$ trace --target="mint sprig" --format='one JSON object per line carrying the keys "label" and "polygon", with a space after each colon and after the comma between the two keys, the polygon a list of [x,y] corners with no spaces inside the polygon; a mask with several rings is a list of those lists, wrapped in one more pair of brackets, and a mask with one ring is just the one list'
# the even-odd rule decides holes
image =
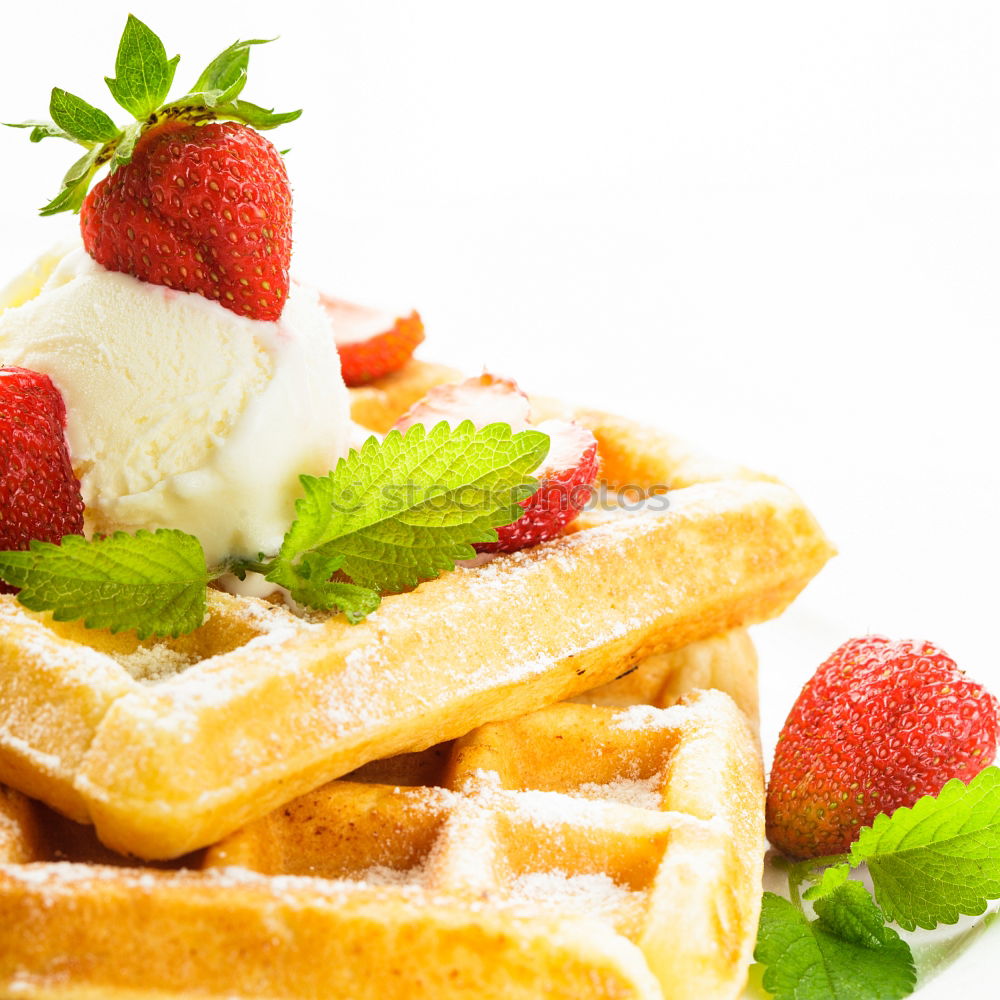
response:
{"label": "mint sprig", "polygon": [[[845,888],[825,899],[824,916],[813,921],[795,904],[774,893],[764,893],[755,959],[766,966],[761,985],[780,1000],[901,1000],[912,992],[915,984],[915,969],[909,947],[883,921],[877,937],[845,937],[839,931],[842,925],[860,923],[876,926],[874,915],[856,893]],[[855,886],[877,912],[871,898],[860,883],[852,882],[847,886]]]}
{"label": "mint sprig", "polygon": [[472,544],[496,541],[495,528],[515,521],[523,511],[518,504],[533,493],[537,485],[528,475],[546,456],[550,442],[544,433],[530,430],[515,434],[507,424],[496,423],[477,430],[469,420],[453,428],[443,421],[429,431],[416,424],[405,435],[393,430],[380,442],[374,437],[339,463],[337,469],[325,478],[301,477],[306,494],[296,505],[297,519],[286,536],[270,575],[292,569],[305,552],[328,557],[358,585],[400,591],[453,567],[456,561],[475,556]]}
{"label": "mint sprig", "polygon": [[379,606],[382,592],[399,591],[454,568],[456,561],[474,556],[474,543],[497,541],[496,528],[513,522],[524,512],[518,504],[538,488],[530,473],[546,458],[549,436],[533,430],[514,433],[508,425],[494,424],[478,430],[468,420],[453,429],[443,422],[429,431],[416,425],[404,435],[394,430],[381,441],[372,437],[326,477],[301,476],[304,492],[280,551],[273,557],[208,569],[198,539],[177,530],[144,531],[88,541],[76,535],[64,538],[61,545],[33,541],[29,550],[0,552],[0,579],[21,589],[17,599],[33,611],[52,611],[57,620],[83,620],[88,627],[137,630],[140,637],[189,633],[203,623],[207,582],[228,570],[242,576],[251,570],[288,589],[296,602],[316,610],[341,611],[355,624]]}
{"label": "mint sprig", "polygon": [[34,143],[46,138],[62,138],[85,148],[87,152],[68,172],[56,196],[39,211],[44,216],[66,211],[79,212],[95,175],[106,164],[114,171],[131,160],[136,144],[144,132],[167,120],[195,123],[222,120],[238,121],[260,130],[272,129],[298,118],[302,111],[278,112],[239,99],[246,84],[250,48],[268,40],[236,41],[210,62],[187,94],[172,101],[168,99],[179,57],[168,59],[163,42],[146,24],[129,14],[117,53],[114,77],[104,77],[113,99],[136,119],[119,127],[106,112],[59,87],[52,90],[49,111],[52,121],[33,120],[19,123],[7,123],[10,127],[30,129],[29,138]]}
{"label": "mint sprig", "polygon": [[[237,571],[254,570],[289,590],[295,601],[324,609],[340,608],[353,617],[367,612],[380,591],[400,591],[452,568],[458,560],[474,557],[474,543],[496,541],[496,528],[514,522],[523,511],[518,503],[532,494],[538,485],[529,476],[548,453],[549,438],[533,429],[516,433],[506,424],[493,424],[477,430],[469,420],[453,428],[443,421],[429,431],[417,424],[406,432],[392,431],[381,441],[370,437],[359,451],[353,451],[326,477],[301,476],[304,495],[296,504],[296,518],[275,558],[268,562],[242,564]],[[329,580],[337,572],[356,584],[355,591],[345,591],[342,582]]]}
{"label": "mint sprig", "polygon": [[850,852],[853,865],[867,864],[875,889],[876,899],[889,918],[908,930],[955,923],[961,915],[978,915],[984,912],[989,900],[1000,898],[1000,768],[987,768],[967,785],[956,779],[949,782],[936,797],[922,797],[913,807],[896,810],[891,817],[882,815],[860,833]]}
{"label": "mint sprig", "polygon": [[[989,900],[1000,898],[1000,767],[987,767],[967,785],[957,779],[947,783],[937,796],[923,796],[913,807],[878,816],[871,827],[862,828],[849,853],[789,866],[789,899],[765,892],[755,958],[766,967],[762,984],[780,1000],[809,1000],[832,997],[853,1000],[895,1000],[910,994],[916,985],[910,948],[887,923],[894,922],[906,930],[955,923],[960,915],[982,915]],[[875,892],[874,900],[863,884],[849,878],[852,868],[866,864]],[[810,921],[801,901],[811,903],[817,917]],[[802,883],[814,884],[800,895]]]}
{"label": "mint sprig", "polygon": [[53,611],[56,621],[82,620],[87,627],[136,631],[140,639],[150,636],[177,636],[194,630],[204,621],[208,575],[203,548],[197,538],[177,530],[163,529],[154,532],[140,531],[133,535],[122,532],[90,541],[74,535],[64,537],[60,545],[33,540],[28,551],[0,551],[0,579],[20,589],[17,600],[32,611]]}

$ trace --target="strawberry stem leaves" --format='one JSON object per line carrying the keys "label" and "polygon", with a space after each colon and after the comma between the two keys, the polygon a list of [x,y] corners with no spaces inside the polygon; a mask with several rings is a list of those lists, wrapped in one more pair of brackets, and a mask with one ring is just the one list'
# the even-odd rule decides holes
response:
{"label": "strawberry stem leaves", "polygon": [[130,161],[137,143],[145,132],[167,120],[196,124],[230,119],[264,132],[297,119],[302,111],[278,112],[239,99],[247,81],[250,48],[269,42],[265,39],[237,40],[210,62],[187,95],[171,102],[167,101],[179,58],[168,59],[162,40],[145,24],[130,14],[118,48],[114,77],[104,78],[115,101],[136,119],[121,128],[106,113],[63,89],[53,88],[50,104],[51,121],[31,120],[19,123],[6,123],[9,127],[30,129],[29,138],[34,143],[54,136],[85,146],[89,155],[74,165],[56,196],[39,211],[44,216],[66,211],[79,212],[96,173],[107,163],[112,172]]}
{"label": "strawberry stem leaves", "polygon": [[171,87],[179,56],[168,61],[164,44],[157,35],[135,16],[130,14],[121,38],[115,64],[116,78],[106,77],[105,81],[113,97],[120,106],[140,120],[148,117],[164,102]]}
{"label": "strawberry stem leaves", "polygon": [[213,92],[228,93],[227,100],[235,99],[239,92],[229,93],[232,88],[240,85],[241,80],[245,83],[248,68],[250,48],[255,45],[268,44],[276,39],[255,39],[243,41],[238,40],[213,59],[199,77],[191,90],[192,94],[205,94]]}
{"label": "strawberry stem leaves", "polygon": [[83,145],[88,144],[76,139],[53,123],[39,120],[30,120],[19,123],[1,123],[6,127],[23,129],[30,128],[29,141],[36,144],[46,138],[62,138]]}
{"label": "strawberry stem leaves", "polygon": [[213,110],[218,118],[240,121],[260,131],[267,131],[296,120],[301,114],[300,110],[276,113],[273,109],[267,109],[245,101],[239,100],[230,103],[217,105]]}
{"label": "strawberry stem leaves", "polygon": [[119,129],[108,115],[82,99],[57,87],[52,90],[49,110],[55,124],[73,139],[84,144],[102,143],[110,141],[118,135]]}
{"label": "strawberry stem leaves", "polygon": [[56,198],[40,210],[40,215],[47,216],[68,210],[78,212],[84,201],[92,178],[98,168],[101,148],[94,146],[70,168],[63,180],[63,186]]}

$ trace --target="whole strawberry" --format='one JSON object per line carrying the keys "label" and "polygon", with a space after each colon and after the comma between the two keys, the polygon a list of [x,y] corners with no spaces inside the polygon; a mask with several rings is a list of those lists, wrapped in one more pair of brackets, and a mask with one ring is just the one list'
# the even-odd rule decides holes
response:
{"label": "whole strawberry", "polygon": [[847,641],[822,665],[800,694],[780,734],[769,784],[767,802],[767,834],[773,845],[792,857],[809,858],[846,852],[862,826],[870,825],[878,814],[909,806],[924,795],[935,794],[953,777],[967,782],[993,761],[997,752],[997,700],[979,684],[966,678],[952,659],[930,642],[870,636]]}
{"label": "whole strawberry", "polygon": [[[48,376],[21,368],[0,368],[0,550],[24,550],[33,539],[57,542],[65,535],[83,533],[83,505],[79,484],[73,472],[64,433],[66,413],[62,397]],[[0,593],[12,590],[0,582]]]}
{"label": "whole strawberry", "polygon": [[[99,264],[154,284],[203,295],[242,316],[260,320],[278,320],[288,295],[291,246],[291,196],[284,164],[275,147],[256,130],[270,129],[299,117],[300,111],[278,114],[239,99],[246,82],[250,48],[261,41],[237,41],[212,61],[185,96],[167,102],[178,59],[168,59],[162,42],[144,23],[129,15],[116,58],[116,77],[106,79],[113,98],[136,119],[122,129],[104,112],[66,91],[54,87],[50,103],[51,122],[30,122],[17,127],[30,128],[32,142],[53,136],[79,144],[87,151],[68,171],[59,194],[40,211],[43,215],[82,210],[81,229],[85,247]],[[106,164],[111,173],[89,191],[95,175]]]}
{"label": "whole strawberry", "polygon": [[269,139],[245,125],[233,122],[196,125],[169,120],[142,134],[129,162],[99,183],[85,199],[80,217],[84,246],[96,261],[110,270],[125,272],[147,282],[200,294],[241,315],[260,320],[278,320],[288,294],[291,251],[291,193],[283,160]]}

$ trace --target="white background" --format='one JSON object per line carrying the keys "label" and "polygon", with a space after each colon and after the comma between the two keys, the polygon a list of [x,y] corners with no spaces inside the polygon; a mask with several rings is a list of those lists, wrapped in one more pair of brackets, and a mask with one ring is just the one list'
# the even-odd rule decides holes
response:
{"label": "white background", "polygon": [[[144,5],[134,8],[182,58],[177,83],[188,87],[208,59],[236,37],[283,37],[253,54],[247,99],[281,109],[306,107],[301,121],[274,134],[287,156],[296,199],[297,271],[341,296],[420,308],[429,332],[423,355],[475,370],[485,363],[536,389],[623,411],[692,437],[713,450],[779,474],[804,493],[842,552],[782,621],[760,630],[768,742],[802,683],[840,640],[870,631],[933,638],[971,672],[1000,690],[996,633],[998,586],[997,338],[1000,322],[1000,6],[989,2],[732,3],[368,2]],[[7,121],[46,115],[49,88],[55,83],[113,110],[100,78],[110,72],[126,7],[49,3],[8,5],[0,78],[0,115]],[[73,150],[55,140],[34,147],[14,131],[2,135],[1,266],[8,273],[73,227],[73,219],[38,220],[33,210],[53,195]]]}

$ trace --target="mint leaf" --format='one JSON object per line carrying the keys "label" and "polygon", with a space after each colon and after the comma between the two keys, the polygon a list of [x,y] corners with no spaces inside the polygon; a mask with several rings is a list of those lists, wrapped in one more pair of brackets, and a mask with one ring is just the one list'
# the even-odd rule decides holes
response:
{"label": "mint leaf", "polygon": [[900,1000],[913,992],[915,973],[910,948],[890,929],[882,927],[883,940],[874,946],[838,936],[839,928],[860,925],[869,929],[874,924],[852,889],[842,897],[843,886],[824,899],[826,914],[812,923],[798,906],[771,892],[764,894],[755,958],[766,967],[762,985],[779,1000]]}
{"label": "mint leaf", "polygon": [[947,783],[936,798],[929,796],[919,799],[912,808],[898,808],[891,817],[884,814],[876,818],[872,826],[862,829],[852,849],[852,864],[867,864],[879,903],[888,917],[909,931],[917,927],[931,929],[939,923],[954,924],[961,915],[983,914],[990,899],[1000,898],[1000,768],[988,767],[967,785],[956,779]]}
{"label": "mint leaf", "polygon": [[115,65],[116,78],[104,78],[116,102],[139,119],[146,119],[164,102],[171,86],[179,56],[168,61],[163,43],[157,35],[130,13],[120,42]]}
{"label": "mint leaf", "polygon": [[288,589],[294,601],[317,610],[341,610],[354,625],[379,607],[381,600],[380,594],[376,590],[330,579],[339,570],[342,559],[340,555],[330,557],[314,552],[306,554],[295,566],[278,562],[268,579]]}
{"label": "mint leaf", "polygon": [[851,866],[845,863],[826,868],[823,872],[820,881],[803,893],[803,899],[813,901],[832,895],[848,881]]}
{"label": "mint leaf", "polygon": [[192,94],[215,92],[229,92],[229,101],[238,96],[239,90],[232,92],[231,88],[245,82],[248,69],[250,47],[265,44],[275,39],[253,39],[244,41],[237,40],[214,59],[201,74],[191,90]]}
{"label": "mint leaf", "polygon": [[28,551],[0,551],[0,579],[20,589],[17,600],[32,611],[51,611],[57,621],[82,620],[87,627],[136,631],[140,639],[153,635],[175,636],[195,630],[204,621],[208,575],[200,541],[178,530],[162,529],[155,532],[139,531],[133,536],[122,532],[90,542],[80,536],[66,536],[60,545],[33,540]]}
{"label": "mint leaf", "polygon": [[[266,577],[273,582],[306,586],[318,577],[316,556],[327,560],[324,569],[340,570],[358,585],[378,591],[400,591],[453,568],[456,561],[474,556],[473,543],[495,541],[497,527],[511,523],[523,512],[518,504],[533,493],[537,484],[528,476],[548,454],[548,436],[532,429],[515,434],[507,424],[494,424],[477,431],[469,420],[452,429],[444,421],[428,432],[418,424],[405,434],[392,430],[383,441],[370,437],[359,451],[352,451],[328,477],[300,477],[305,495],[296,504],[296,519]],[[303,569],[302,560],[308,553],[310,560]]]}
{"label": "mint leaf", "polygon": [[866,888],[859,882],[846,879],[846,870],[845,879],[839,886],[814,901],[814,909],[818,918],[817,923],[820,928],[846,941],[869,948],[878,948],[900,939],[898,934],[886,926],[885,918]]}
{"label": "mint leaf", "polygon": [[59,88],[53,88],[50,103],[50,113],[55,124],[71,137],[82,142],[107,142],[117,137],[119,133],[119,129],[108,115],[76,96]]}

